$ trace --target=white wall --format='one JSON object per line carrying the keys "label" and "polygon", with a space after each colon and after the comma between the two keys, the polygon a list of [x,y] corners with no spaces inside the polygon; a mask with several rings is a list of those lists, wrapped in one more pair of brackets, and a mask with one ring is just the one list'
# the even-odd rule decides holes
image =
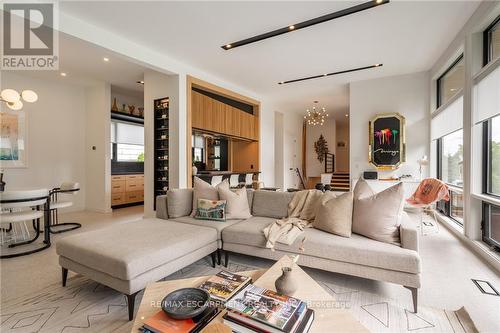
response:
{"label": "white wall", "polygon": [[306,134],[306,167],[307,177],[318,177],[324,172],[324,168],[325,162],[321,163],[318,159],[314,148],[314,144],[319,138],[321,134],[327,142],[327,144],[330,153],[334,154],[336,145],[336,121],[332,118],[327,118],[323,126],[317,125],[315,126],[307,125]]}
{"label": "white wall", "polygon": [[284,166],[285,160],[284,143],[285,139],[284,124],[284,114],[276,111],[274,114],[274,153],[275,161],[274,166],[275,186],[283,189],[285,185],[285,171]]}
{"label": "white wall", "polygon": [[283,144],[284,156],[284,160],[283,171],[285,176],[284,179],[284,189],[291,188],[301,188],[300,180],[295,170],[297,168],[302,169],[302,142],[303,120],[303,116],[299,114],[291,113],[292,112],[285,114],[284,121],[284,140]]}
{"label": "white wall", "polygon": [[[86,197],[86,209],[99,212],[111,212],[111,163],[110,130],[111,90],[109,84],[102,82],[85,89],[86,105],[86,124],[85,128],[86,134],[85,160],[86,176],[87,180],[86,184],[87,188]],[[73,127],[84,127],[80,124],[77,124]]]}
{"label": "white wall", "polygon": [[[7,184],[7,189],[24,188],[52,188],[58,186],[65,181],[75,181],[81,183],[81,192],[70,198],[75,202],[71,210],[82,210],[85,206],[86,189],[85,182],[85,97],[83,87],[69,85],[59,80],[41,80],[30,77],[25,74],[8,72],[3,71],[1,75],[1,89],[10,88],[20,91],[27,89],[32,89],[38,94],[39,98],[35,104],[25,103],[23,110],[26,114],[27,130],[27,167],[18,169],[5,169],[4,180]],[[4,110],[5,106],[2,102],[0,110]]]}
{"label": "white wall", "polygon": [[[337,145],[335,151],[335,170],[338,172],[348,172],[349,170],[349,122],[345,122],[341,123],[337,122],[336,131],[336,137]],[[339,147],[338,144],[340,142],[345,142],[345,147]]]}
{"label": "white wall", "polygon": [[[424,155],[429,155],[429,77],[427,72],[389,77],[378,79],[350,83],[350,169],[352,178],[359,178],[364,171],[377,169],[368,162],[368,130],[369,122],[376,114],[398,112],[406,118],[406,162],[399,169],[392,171],[379,171],[379,177],[386,177],[392,175],[410,174],[419,177],[417,160]],[[428,168],[423,174],[428,176]]]}

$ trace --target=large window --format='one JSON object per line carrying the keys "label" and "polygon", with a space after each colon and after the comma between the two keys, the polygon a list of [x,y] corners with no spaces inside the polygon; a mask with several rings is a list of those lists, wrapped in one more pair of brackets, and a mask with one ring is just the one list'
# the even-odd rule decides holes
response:
{"label": "large window", "polygon": [[500,207],[486,203],[483,203],[483,240],[487,243],[497,248],[497,250],[500,250]]}
{"label": "large window", "polygon": [[484,65],[495,59],[500,56],[500,15],[484,32]]}
{"label": "large window", "polygon": [[454,96],[458,91],[464,87],[464,67],[463,54],[437,79],[437,108],[444,104]]}
{"label": "large window", "polygon": [[448,184],[458,187],[463,187],[463,130],[458,130],[443,137],[437,140],[438,148],[438,177]]}
{"label": "large window", "polygon": [[488,148],[487,157],[487,193],[495,195],[500,197],[500,116],[496,116],[488,121],[487,126],[487,150]]}

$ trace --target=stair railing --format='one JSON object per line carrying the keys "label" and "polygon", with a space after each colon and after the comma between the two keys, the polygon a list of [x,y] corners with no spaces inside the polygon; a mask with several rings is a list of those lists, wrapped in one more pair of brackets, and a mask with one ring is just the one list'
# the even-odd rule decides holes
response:
{"label": "stair railing", "polygon": [[324,162],[325,160],[325,173],[333,173],[335,169],[335,155],[327,152],[325,155]]}

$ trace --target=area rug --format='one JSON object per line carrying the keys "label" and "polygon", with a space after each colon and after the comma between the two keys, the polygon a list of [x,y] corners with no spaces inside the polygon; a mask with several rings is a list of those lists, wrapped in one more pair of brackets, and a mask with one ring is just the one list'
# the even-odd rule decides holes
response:
{"label": "area rug", "polygon": [[[0,329],[1,333],[56,332],[130,332],[131,324],[127,319],[126,299],[123,295],[107,287],[92,281],[82,276],[77,275],[68,280],[67,287],[63,288],[57,283],[31,296],[20,298],[2,305],[0,309]],[[322,279],[315,279],[328,292],[335,297],[338,307],[347,309],[367,328],[372,332],[440,332],[473,333],[477,331],[470,317],[464,308],[454,311],[421,306],[417,314],[406,308],[407,304],[400,304],[397,300],[384,298],[378,295],[345,287],[335,281],[335,277],[330,279],[321,273]],[[209,260],[203,259],[169,276],[164,280],[169,280],[214,274],[224,267],[211,268]],[[268,267],[272,262],[255,260],[253,263],[232,261],[227,269],[236,272]],[[136,301],[138,306],[143,295],[139,294]]]}

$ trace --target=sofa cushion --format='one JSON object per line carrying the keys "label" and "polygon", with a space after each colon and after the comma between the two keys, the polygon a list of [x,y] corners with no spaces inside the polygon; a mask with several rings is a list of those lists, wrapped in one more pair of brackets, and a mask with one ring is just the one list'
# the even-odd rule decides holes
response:
{"label": "sofa cushion", "polygon": [[198,199],[196,213],[194,217],[195,219],[208,220],[212,220],[222,222],[226,221],[226,207],[227,203],[226,200],[221,200],[215,201],[203,199]]}
{"label": "sofa cushion", "polygon": [[190,215],[192,210],[193,194],[193,189],[174,189],[167,192],[167,213],[169,218],[173,218]]}
{"label": "sofa cushion", "polygon": [[57,241],[56,248],[57,254],[72,260],[80,264],[105,273],[120,279],[129,280],[147,271],[184,256],[195,250],[217,241],[217,231],[209,227],[204,227],[154,218],[150,218],[127,223],[119,224],[96,230],[69,236]]}
{"label": "sofa cushion", "polygon": [[314,221],[313,226],[316,228],[324,231],[330,233],[345,237],[351,237],[352,221],[353,199],[352,192],[347,192],[325,202],[320,202],[319,208]]}
{"label": "sofa cushion", "polygon": [[403,211],[404,203],[404,192],[403,183],[399,183],[372,196],[366,197],[354,198],[354,205],[352,219],[352,232],[383,242],[390,243],[396,245],[400,245],[400,233],[399,228]]}
{"label": "sofa cushion", "polygon": [[[306,228],[303,236],[299,236],[291,246],[276,243],[275,249],[286,252],[306,255],[326,259],[404,272],[415,274],[420,273],[420,259],[417,252],[399,247],[394,245],[373,240],[360,235],[354,234],[349,238],[338,236],[313,228]],[[254,217],[226,228],[222,232],[223,243],[233,243],[265,248],[266,240],[261,230],[274,221],[273,218]],[[305,236],[304,252],[298,250]]]}
{"label": "sofa cushion", "polygon": [[277,218],[279,219],[288,216],[288,205],[294,196],[294,192],[278,192],[272,191],[258,190],[254,191],[252,213],[252,215],[257,216],[273,218]]}
{"label": "sofa cushion", "polygon": [[240,222],[244,220],[227,220],[224,222],[208,220],[204,220],[196,219],[192,217],[187,216],[176,218],[171,221],[183,223],[205,227],[209,227],[215,229],[217,232],[217,239],[220,240],[222,231],[225,228]]}
{"label": "sofa cushion", "polygon": [[194,185],[192,201],[192,209],[191,216],[195,216],[197,208],[198,199],[203,199],[217,201],[219,197],[217,189],[217,186],[212,186],[212,185],[197,177],[194,177],[193,183]]}
{"label": "sofa cushion", "polygon": [[246,219],[251,217],[249,205],[248,204],[247,191],[245,188],[235,189],[231,190],[228,182],[222,182],[218,187],[219,198],[226,201],[226,219]]}

